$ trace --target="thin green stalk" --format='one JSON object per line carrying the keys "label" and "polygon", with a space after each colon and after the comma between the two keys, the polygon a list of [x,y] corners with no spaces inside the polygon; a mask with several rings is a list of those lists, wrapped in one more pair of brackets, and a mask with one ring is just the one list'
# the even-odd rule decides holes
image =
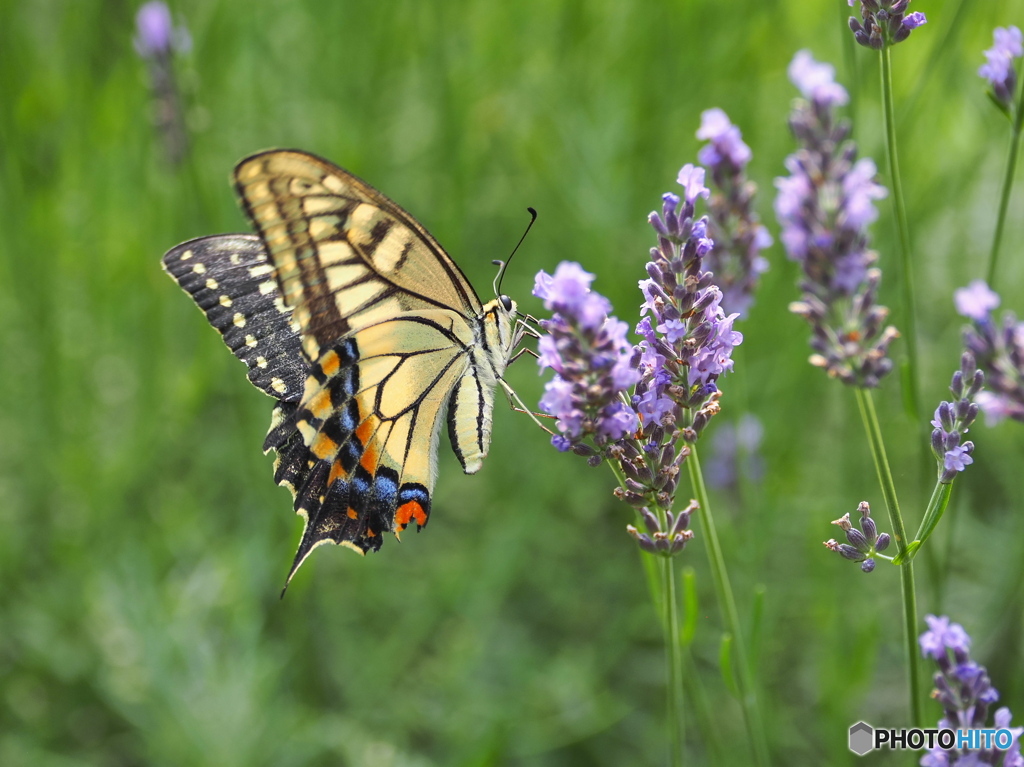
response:
{"label": "thin green stalk", "polygon": [[674,767],[680,767],[683,763],[684,725],[683,714],[683,687],[679,613],[676,591],[674,567],[674,557],[663,557],[662,568],[663,579],[662,596],[665,625],[666,659],[667,667],[667,706],[669,722],[670,754],[669,763]]}
{"label": "thin green stalk", "polygon": [[858,126],[856,107],[859,101],[859,79],[857,75],[855,51],[855,40],[849,26],[850,8],[847,0],[836,0],[840,18],[840,34],[843,45],[843,57],[845,65],[846,79],[851,85],[850,90],[850,101],[848,107],[848,113],[853,126]]}
{"label": "thin green stalk", "polygon": [[894,564],[901,565],[905,561],[909,562],[916,556],[922,544],[931,535],[947,508],[952,488],[952,483],[945,483],[937,482],[930,499],[923,519],[913,542],[908,545],[904,552],[899,553],[893,560]]}
{"label": "thin green stalk", "polygon": [[1003,183],[998,216],[989,259],[986,281],[990,287],[994,286],[998,257],[1009,201],[1014,179],[1022,130],[1024,122],[1024,78],[1022,78],[1021,93],[1017,99],[1015,107],[1016,114],[1012,124],[1012,130],[1011,141],[1005,176]]}
{"label": "thin green stalk", "polygon": [[690,447],[691,453],[686,461],[693,491],[699,506],[699,515],[717,598],[724,619],[732,636],[738,671],[737,677],[744,720],[756,764],[765,767],[770,761],[764,727],[743,634],[722,550],[719,542],[695,445]]}
{"label": "thin green stalk", "polygon": [[898,261],[902,295],[902,312],[908,355],[904,379],[905,405],[909,415],[916,422],[920,422],[919,412],[918,363],[915,301],[910,259],[911,245],[898,161],[890,50],[888,45],[881,50],[881,81],[889,173],[896,216],[896,225],[898,237]]}
{"label": "thin green stalk", "polygon": [[[892,537],[897,546],[898,556],[905,557],[907,546],[905,529],[889,464],[885,450],[881,431],[870,390],[856,387],[854,390],[870,446],[873,459],[892,528]],[[905,657],[907,666],[911,720],[911,726],[922,726],[922,708],[917,651],[917,631],[918,625],[915,582],[912,562],[908,561],[900,567],[903,604]]]}
{"label": "thin green stalk", "polygon": [[[683,763],[683,747],[685,734],[682,664],[681,630],[673,561],[672,557],[659,558],[661,575],[660,588],[649,578],[653,598],[662,620],[666,654],[666,695],[670,750],[669,763],[672,767],[681,767]],[[608,465],[615,475],[620,486],[624,488],[626,479],[619,466],[609,460]],[[641,553],[645,569],[651,576],[649,561],[655,559],[652,555]],[[664,509],[656,508],[663,529],[666,521]]]}

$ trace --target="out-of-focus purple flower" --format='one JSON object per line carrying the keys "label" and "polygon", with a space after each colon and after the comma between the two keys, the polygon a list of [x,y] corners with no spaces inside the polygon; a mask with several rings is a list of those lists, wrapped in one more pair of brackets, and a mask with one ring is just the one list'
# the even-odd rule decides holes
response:
{"label": "out-of-focus purple flower", "polygon": [[842,544],[832,538],[824,543],[825,547],[839,554],[844,558],[861,564],[862,572],[869,573],[873,571],[876,563],[874,557],[887,548],[891,540],[888,533],[878,533],[874,521],[870,516],[870,505],[865,501],[859,504],[857,510],[860,514],[861,529],[856,528],[851,522],[849,513],[832,522],[845,532],[848,543]]}
{"label": "out-of-focus purple flower", "polygon": [[863,46],[878,50],[886,46],[893,45],[906,39],[912,30],[924,25],[927,21],[925,14],[920,12],[906,13],[911,0],[848,0],[848,5],[860,7],[861,21],[851,17],[849,24],[857,42]]}
{"label": "out-of-focus purple flower", "polygon": [[799,52],[789,70],[801,73],[793,80],[812,101],[797,100],[790,118],[790,128],[803,146],[785,161],[791,176],[776,179],[775,213],[782,227],[781,240],[790,259],[799,262],[804,274],[800,284],[802,299],[791,304],[789,309],[812,324],[812,364],[850,385],[872,388],[893,368],[887,349],[898,334],[894,327],[885,325],[889,309],[875,304],[881,272],[873,266],[878,256],[868,248],[866,226],[878,217],[874,201],[885,196],[886,190],[874,181],[876,168],[870,159],[856,160],[856,146],[848,138],[849,125],[836,120],[833,108],[836,100],[820,100],[816,94],[828,91],[833,68],[819,65],[805,52]]}
{"label": "out-of-focus purple flower", "polygon": [[167,5],[159,0],[151,0],[140,7],[136,15],[136,35],[133,42],[136,51],[142,58],[155,58],[169,55],[173,52],[187,53],[191,46],[191,38],[186,27],[182,26],[174,28],[171,13]]}
{"label": "out-of-focus purple flower", "polygon": [[964,328],[963,335],[964,345],[974,356],[980,369],[984,371],[987,391],[978,393],[974,400],[985,414],[987,425],[994,426],[1006,418],[1024,422],[1024,323],[1019,322],[1013,312],[1005,312],[1000,323],[990,312],[999,305],[999,296],[978,281],[967,288],[956,291],[954,298],[959,312],[972,320],[972,324]]}
{"label": "out-of-focus purple flower", "polygon": [[991,312],[999,306],[1000,302],[999,296],[989,288],[986,282],[979,279],[971,282],[968,286],[954,291],[954,301],[957,312],[962,316],[979,322],[987,320]]}
{"label": "out-of-focus purple flower", "polygon": [[999,27],[994,30],[994,46],[984,52],[986,63],[979,68],[978,74],[990,82],[992,97],[1002,109],[1007,110],[1012,105],[1017,83],[1015,60],[1024,54],[1024,36],[1018,27],[1012,26],[1005,28]]}
{"label": "out-of-focus purple flower", "polygon": [[760,453],[760,448],[764,434],[764,427],[756,416],[750,413],[745,413],[734,423],[722,423],[711,436],[711,452],[703,466],[705,478],[709,485],[720,488],[732,487],[737,484],[741,475],[751,482],[760,482],[764,473],[764,460]]}
{"label": "out-of-focus purple flower", "polygon": [[[999,692],[993,687],[986,668],[970,659],[970,637],[959,624],[952,623],[948,617],[928,615],[926,619],[929,629],[918,638],[922,654],[936,662],[938,669],[933,678],[934,688],[931,697],[942,705],[943,716],[938,723],[939,728],[959,730],[985,729],[991,706],[999,700]],[[1009,730],[1011,741],[1008,749],[1000,750],[992,743],[989,748],[944,750],[938,747],[932,749],[918,762],[923,767],[980,767],[984,765],[1004,767],[1024,767],[1024,761],[1020,754],[1020,738],[1024,728],[1011,728],[1012,714],[1006,706],[995,711],[993,718],[995,729]]]}
{"label": "out-of-focus purple flower", "polygon": [[927,615],[925,619],[930,629],[919,636],[919,643],[923,656],[938,660],[945,658],[948,650],[964,654],[969,652],[971,640],[960,624],[952,623],[948,617],[942,616]]}
{"label": "out-of-focus purple flower", "polygon": [[584,437],[591,436],[599,446],[618,440],[636,429],[639,423],[637,416],[622,400],[622,394],[640,378],[630,362],[634,351],[626,338],[628,326],[607,314],[611,307],[607,299],[589,289],[594,275],[587,273],[577,263],[561,262],[552,276],[542,272],[537,275],[533,293],[544,300],[545,307],[555,312],[551,319],[540,321],[545,333],[538,342],[540,368],[552,368],[556,374],[546,385],[540,406],[555,417],[560,434],[552,439],[554,446],[562,451],[581,444]]}
{"label": "out-of-focus purple flower", "polygon": [[183,113],[174,74],[173,54],[185,52],[191,48],[191,39],[187,30],[183,25],[175,28],[167,5],[159,0],[151,0],[140,7],[136,16],[136,33],[133,42],[136,51],[148,66],[155,107],[155,122],[169,160],[173,166],[184,158],[188,144]]}
{"label": "out-of-focus purple flower", "polygon": [[702,113],[702,122],[696,137],[710,142],[699,151],[698,160],[709,167],[715,191],[710,198],[708,233],[714,244],[706,256],[705,264],[715,277],[715,282],[722,292],[721,306],[726,313],[737,312],[742,318],[748,310],[760,275],[768,269],[768,261],[759,254],[772,243],[772,238],[753,210],[753,199],[757,190],[755,184],[746,178],[745,167],[753,154],[743,141],[739,130],[722,109],[711,109]]}
{"label": "out-of-focus purple flower", "polygon": [[816,61],[808,50],[801,50],[796,53],[787,70],[787,74],[790,80],[801,92],[804,98],[823,109],[845,105],[849,99],[847,92],[842,86],[835,82],[835,69],[829,64]]}
{"label": "out-of-focus purple flower", "polygon": [[957,475],[973,462],[974,443],[970,441],[960,442],[976,418],[979,411],[979,405],[974,401],[984,382],[984,373],[977,368],[975,357],[967,350],[962,354],[960,369],[954,373],[950,387],[953,398],[953,402],[943,401],[938,405],[931,423],[934,428],[931,437],[931,445],[938,463],[939,482],[946,484],[951,483]]}

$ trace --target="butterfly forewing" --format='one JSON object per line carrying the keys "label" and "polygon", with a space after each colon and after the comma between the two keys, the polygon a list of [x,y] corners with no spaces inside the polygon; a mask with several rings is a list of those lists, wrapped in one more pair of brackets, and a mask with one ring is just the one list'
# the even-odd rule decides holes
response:
{"label": "butterfly forewing", "polygon": [[233,353],[247,365],[249,380],[267,394],[284,401],[298,400],[309,370],[300,353],[299,333],[290,309],[283,304],[260,238],[250,235],[237,234],[203,237],[186,242],[168,251],[163,258],[164,268],[193,299]]}
{"label": "butterfly forewing", "polygon": [[355,176],[317,157],[294,151],[273,151],[257,154],[240,162],[235,171],[236,187],[250,217],[264,239],[285,303],[294,310],[303,335],[303,347],[310,359],[317,359],[319,351],[350,331],[405,311],[435,308],[451,308],[472,319],[480,315],[480,301],[462,273],[425,229],[394,203]]}

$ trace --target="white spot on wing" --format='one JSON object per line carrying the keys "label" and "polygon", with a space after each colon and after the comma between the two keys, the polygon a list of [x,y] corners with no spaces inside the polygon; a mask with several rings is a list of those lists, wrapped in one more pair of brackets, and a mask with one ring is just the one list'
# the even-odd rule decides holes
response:
{"label": "white spot on wing", "polygon": [[225,295],[221,295],[219,298],[219,302],[221,306],[227,307],[231,307],[233,303],[229,296]]}
{"label": "white spot on wing", "polygon": [[190,249],[183,252],[180,257],[180,260],[184,261],[189,259],[193,257],[193,253],[191,249]]}
{"label": "white spot on wing", "polygon": [[275,376],[271,381],[271,388],[278,393],[283,394],[287,392],[287,387],[283,380]]}
{"label": "white spot on wing", "polygon": [[257,347],[257,339],[250,334],[245,336],[245,342],[248,347]]}
{"label": "white spot on wing", "polygon": [[246,323],[245,317],[240,313],[235,313],[233,319],[233,324],[238,327],[241,328],[245,327]]}
{"label": "white spot on wing", "polygon": [[262,356],[258,356],[256,362],[258,367],[262,369],[267,367],[267,360]]}
{"label": "white spot on wing", "polygon": [[219,283],[212,277],[207,279],[205,284],[207,288],[211,290],[215,290],[219,287]]}
{"label": "white spot on wing", "polygon": [[205,266],[201,263],[197,263],[193,266],[192,271],[197,274],[204,274],[207,270]]}

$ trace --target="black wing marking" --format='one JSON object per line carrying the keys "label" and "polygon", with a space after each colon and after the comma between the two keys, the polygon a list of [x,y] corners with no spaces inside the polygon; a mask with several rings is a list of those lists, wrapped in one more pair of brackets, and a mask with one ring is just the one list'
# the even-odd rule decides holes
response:
{"label": "black wing marking", "polygon": [[168,251],[162,259],[164,268],[193,299],[234,355],[248,366],[248,378],[256,387],[278,400],[293,401],[300,400],[309,369],[301,353],[300,337],[289,308],[284,305],[260,238],[252,235],[232,234],[197,238],[181,244]]}

